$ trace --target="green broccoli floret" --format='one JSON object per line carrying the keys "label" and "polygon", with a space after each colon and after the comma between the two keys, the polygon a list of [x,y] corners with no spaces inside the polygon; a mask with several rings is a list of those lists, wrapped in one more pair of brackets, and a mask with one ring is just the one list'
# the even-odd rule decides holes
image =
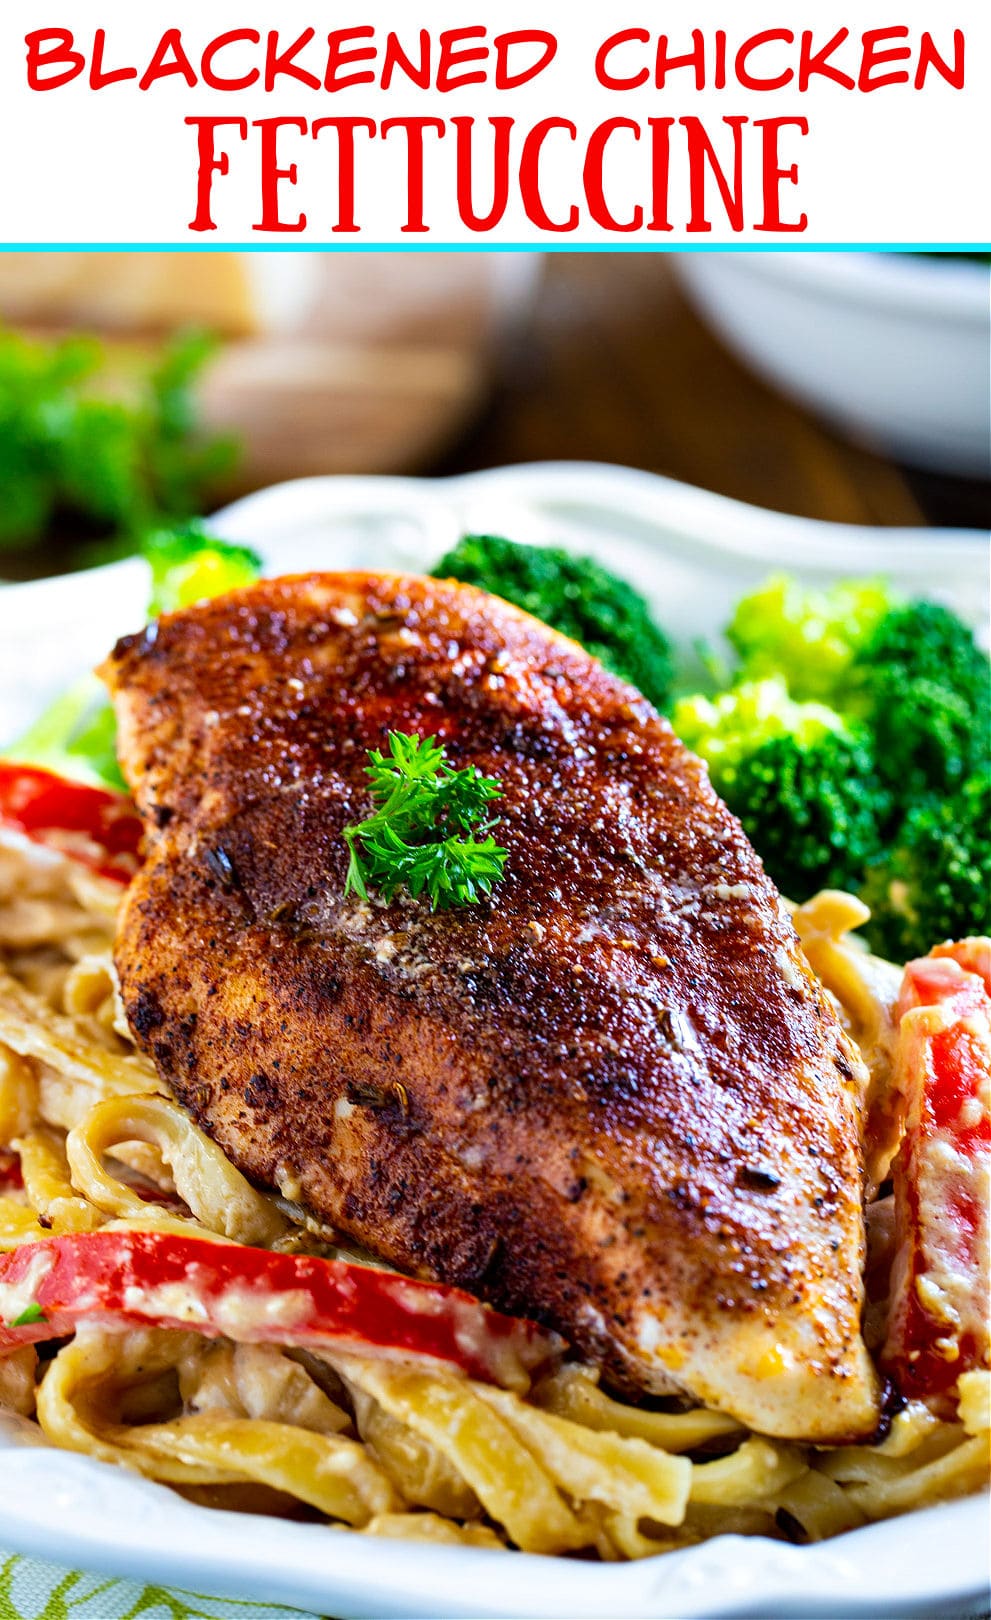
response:
{"label": "green broccoli floret", "polygon": [[804,746],[790,736],[767,741],[741,762],[728,801],[760,854],[769,873],[782,892],[802,902],[822,887],[856,887],[868,862],[879,852],[881,820],[887,805],[866,734],[828,734],[815,744]]}
{"label": "green broccoli floret", "polygon": [[178,529],[156,531],[142,543],[142,553],[150,564],[152,576],[152,593],[149,605],[149,616],[175,611],[196,601],[220,595],[249,584],[259,577],[261,558],[249,548],[230,544],[210,535],[201,525],[193,523]]}
{"label": "green broccoli floret", "polygon": [[[899,603],[879,581],[847,582],[825,591],[807,590],[780,576],[740,602],[727,635],[742,659],[736,687],[715,700],[693,699],[676,707],[674,726],[710,763],[714,784],[741,820],[776,881],[797,899],[815,885],[858,886],[882,848],[895,849],[899,863],[916,862],[924,848],[946,932],[973,929],[987,910],[973,904],[973,885],[987,874],[987,829],[979,850],[976,816],[956,858],[942,799],[964,808],[976,803],[972,786],[961,800],[962,783],[987,773],[991,748],[991,668],[967,627],[947,608],[928,602]],[[937,935],[896,909],[907,889],[899,868],[887,879],[887,862],[870,881],[880,917],[875,936],[900,951],[914,929],[912,949],[926,950]]]}
{"label": "green broccoli floret", "polygon": [[857,664],[869,667],[896,666],[912,676],[926,678],[944,685],[969,700],[979,688],[987,704],[991,678],[987,657],[975,645],[973,634],[949,608],[937,603],[920,600],[891,608],[862,643],[857,655]]}
{"label": "green broccoli floret", "polygon": [[991,931],[991,772],[984,771],[968,779],[950,798],[923,804],[909,812],[892,851],[870,870],[860,895],[873,913],[863,932],[873,950],[898,962],[927,953],[936,942]]}
{"label": "green broccoli floret", "polygon": [[921,600],[889,611],[859,648],[849,674],[847,707],[860,712],[873,730],[879,771],[891,787],[896,803],[908,810],[924,795],[949,793],[988,762],[991,749],[991,667],[966,626],[945,607]]}
{"label": "green broccoli floret", "polygon": [[891,794],[890,832],[924,796],[949,792],[988,761],[991,744],[991,668],[966,625],[949,609],[928,601],[896,602],[880,582],[846,582],[825,591],[806,590],[785,577],[778,577],[740,603],[727,634],[743,660],[736,679],[746,681],[767,673],[781,673],[795,698],[819,698],[848,719],[860,721],[871,733],[878,771]]}
{"label": "green broccoli floret", "polygon": [[818,703],[794,703],[780,676],[747,683],[710,701],[702,696],[681,700],[675,707],[671,722],[682,739],[708,762],[713,785],[742,823],[772,878],[784,892],[801,902],[821,887],[858,884],[867,863],[879,853],[881,824],[888,804],[877,775],[869,736],[862,727],[848,725],[839,714]]}
{"label": "green broccoli floret", "polygon": [[741,660],[738,680],[755,680],[770,675],[781,674],[796,700],[824,699],[834,706],[859,649],[890,610],[892,598],[884,582],[873,580],[845,582],[826,590],[807,589],[788,576],[774,576],[756,591],[740,600],[726,634]]}
{"label": "green broccoli floret", "polygon": [[468,535],[431,570],[435,577],[456,579],[479,587],[514,604],[584,646],[608,668],[634,685],[660,710],[670,701],[673,673],[670,644],[652,618],[645,600],[631,586],[589,558],[572,554],[561,548],[524,545],[491,535]]}
{"label": "green broccoli floret", "polygon": [[740,762],[765,742],[790,736],[804,748],[821,740],[827,733],[843,734],[846,729],[843,719],[825,704],[794,702],[783,677],[777,674],[760,680],[747,681],[711,699],[701,694],[680,698],[672,710],[672,725],[682,740],[709,764],[711,778],[720,791],[732,782]]}

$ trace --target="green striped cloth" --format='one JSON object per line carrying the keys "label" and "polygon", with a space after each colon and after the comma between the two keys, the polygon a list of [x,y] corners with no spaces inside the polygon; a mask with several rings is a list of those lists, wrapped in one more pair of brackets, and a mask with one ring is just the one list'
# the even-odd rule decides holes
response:
{"label": "green striped cloth", "polygon": [[188,1592],[117,1578],[74,1572],[47,1562],[0,1551],[0,1620],[318,1620],[314,1615],[269,1604],[205,1597]]}

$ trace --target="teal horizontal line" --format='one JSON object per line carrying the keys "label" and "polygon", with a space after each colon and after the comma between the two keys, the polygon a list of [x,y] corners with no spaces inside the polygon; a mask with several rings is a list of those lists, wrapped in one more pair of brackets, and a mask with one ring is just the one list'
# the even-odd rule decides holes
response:
{"label": "teal horizontal line", "polygon": [[276,242],[267,241],[231,242],[216,238],[208,242],[0,242],[0,250],[31,252],[200,252],[305,253],[310,252],[377,253],[386,252],[511,253],[556,252],[633,253],[753,253],[882,252],[891,253],[991,251],[991,242],[924,242],[904,243],[864,242],[672,243],[642,240],[618,242],[540,241],[523,243],[492,241],[452,242],[357,242],[338,239],[327,242]]}

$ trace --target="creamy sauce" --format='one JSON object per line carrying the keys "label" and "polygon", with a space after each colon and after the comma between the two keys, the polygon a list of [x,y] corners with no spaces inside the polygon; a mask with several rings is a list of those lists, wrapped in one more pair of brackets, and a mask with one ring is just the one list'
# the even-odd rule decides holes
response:
{"label": "creamy sauce", "polygon": [[207,1321],[208,1313],[200,1296],[186,1284],[176,1282],[149,1288],[131,1285],[125,1288],[122,1299],[124,1309],[133,1315],[145,1317],[159,1317],[191,1324],[201,1324]]}
{"label": "creamy sauce", "polygon": [[290,1330],[305,1321],[312,1314],[312,1298],[305,1290],[298,1290],[270,1293],[235,1284],[207,1302],[195,1287],[183,1282],[173,1282],[149,1288],[132,1285],[124,1289],[123,1300],[124,1309],[135,1316],[167,1319],[192,1325],[202,1325],[211,1320],[221,1332],[236,1340],[247,1335],[272,1329]]}
{"label": "creamy sauce", "polygon": [[[991,1202],[991,1155],[985,1152],[971,1161],[958,1151],[949,1135],[941,1133],[927,1141],[919,1179],[919,1198],[927,1214],[921,1242],[921,1273],[914,1282],[919,1302],[934,1321],[952,1331],[938,1347],[950,1359],[956,1359],[956,1339],[972,1333],[978,1345],[988,1343],[988,1325],[983,1306],[989,1291],[989,1232],[988,1209]],[[954,1207],[962,1188],[977,1210],[977,1227],[972,1237],[961,1233]]]}
{"label": "creamy sauce", "polygon": [[301,1325],[312,1315],[313,1306],[312,1297],[304,1290],[289,1290],[273,1294],[236,1286],[228,1289],[214,1304],[213,1315],[218,1324],[230,1337],[237,1339],[247,1333],[275,1328],[290,1330]]}

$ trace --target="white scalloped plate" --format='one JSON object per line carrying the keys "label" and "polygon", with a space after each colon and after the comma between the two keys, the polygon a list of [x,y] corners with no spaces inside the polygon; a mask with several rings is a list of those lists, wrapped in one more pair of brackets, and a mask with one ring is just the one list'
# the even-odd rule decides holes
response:
{"label": "white scalloped plate", "polygon": [[[650,1616],[688,1620],[961,1615],[986,1607],[991,1546],[986,1503],[979,1497],[904,1517],[808,1549],[732,1536],[635,1565],[600,1566],[567,1560],[372,1540],[342,1531],[205,1510],[125,1471],[35,1444],[28,1425],[0,1424],[0,1544],[64,1563],[349,1617]],[[231,507],[215,521],[220,533],[259,547],[272,570],[348,567],[427,569],[465,529],[496,531],[533,542],[557,541],[594,554],[641,587],[689,660],[694,638],[716,639],[734,598],[774,569],[787,568],[814,582],[881,572],[906,591],[939,594],[979,628],[988,622],[987,537],[978,533],[869,529],[823,524],[753,509],[640,472],[575,464],[514,468],[442,482],[389,479],[314,479],[266,490]],[[127,563],[81,575],[0,589],[0,739],[14,735],[66,680],[97,660],[117,635],[142,623],[145,589],[142,565]]]}

